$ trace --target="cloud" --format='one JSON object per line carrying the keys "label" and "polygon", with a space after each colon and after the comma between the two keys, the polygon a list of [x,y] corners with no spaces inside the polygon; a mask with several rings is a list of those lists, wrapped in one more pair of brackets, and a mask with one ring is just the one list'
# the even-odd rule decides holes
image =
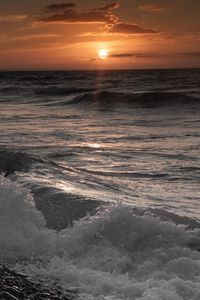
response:
{"label": "cloud", "polygon": [[183,52],[165,53],[160,53],[146,52],[137,53],[139,52],[133,53],[115,53],[108,56],[111,58],[156,58],[161,57],[165,58],[170,57],[183,57],[196,58],[200,57],[200,51],[192,52],[193,51],[189,52]]}
{"label": "cloud", "polygon": [[157,57],[158,55],[159,54],[151,53],[118,53],[110,55],[111,58],[146,58]]}
{"label": "cloud", "polygon": [[135,24],[123,23],[115,23],[117,24],[113,24],[113,25],[109,30],[109,32],[113,33],[122,34],[154,34],[158,33],[157,31],[150,29],[146,29],[139,26]]}
{"label": "cloud", "polygon": [[0,15],[0,22],[10,22],[14,23],[22,21],[26,19],[27,17],[28,19],[28,15]]}
{"label": "cloud", "polygon": [[182,52],[181,55],[189,57],[200,57],[200,51],[198,52]]}
{"label": "cloud", "polygon": [[47,22],[55,22],[74,23],[104,23],[108,20],[107,19],[104,15],[100,14],[102,13],[94,12],[78,13],[78,12],[71,10],[66,10],[66,11],[59,14],[52,15],[48,16],[45,16],[37,19],[40,21]]}
{"label": "cloud", "polygon": [[117,2],[115,3],[109,4],[105,6],[99,8],[99,10],[112,10],[118,8],[119,8],[119,3]]}
{"label": "cloud", "polygon": [[40,17],[37,18],[38,21],[48,23],[54,22],[59,23],[100,23],[105,25],[103,29],[104,34],[114,34],[112,33],[128,35],[135,34],[153,34],[158,33],[157,31],[140,27],[139,25],[126,23],[122,22],[117,15],[112,12],[119,7],[119,2],[114,2],[110,4],[84,12],[78,10],[76,4],[69,2],[71,3],[52,4],[47,6]]}
{"label": "cloud", "polygon": [[62,3],[58,4],[52,4],[47,6],[46,9],[48,11],[57,11],[65,9],[73,8],[77,5],[74,3]]}
{"label": "cloud", "polygon": [[8,38],[7,36],[5,40],[8,42],[13,41],[21,41],[32,40],[45,39],[49,39],[59,37],[59,35],[57,34],[46,33],[43,33],[39,34],[29,34],[18,36],[10,37]]}
{"label": "cloud", "polygon": [[37,20],[48,23],[52,22],[77,23],[113,23],[117,21],[119,19],[113,14],[112,10],[118,7],[118,3],[113,3],[99,8],[84,12],[79,12],[76,7],[76,3],[63,3],[59,4],[52,4],[46,7],[42,16],[37,18]]}
{"label": "cloud", "polygon": [[116,53],[118,54],[113,54],[108,57],[117,58],[130,58],[134,57],[134,54],[130,53]]}
{"label": "cloud", "polygon": [[163,7],[158,4],[143,4],[145,5],[140,5],[138,8],[139,11],[146,12],[160,12],[165,10]]}

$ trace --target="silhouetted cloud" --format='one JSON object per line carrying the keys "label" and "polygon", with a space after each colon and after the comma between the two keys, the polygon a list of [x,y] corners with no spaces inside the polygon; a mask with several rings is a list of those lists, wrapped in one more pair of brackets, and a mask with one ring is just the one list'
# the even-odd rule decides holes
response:
{"label": "silhouetted cloud", "polygon": [[185,52],[181,53],[182,55],[190,57],[200,57],[200,51],[198,52]]}
{"label": "silhouetted cloud", "polygon": [[146,29],[139,26],[135,24],[123,23],[115,23],[117,24],[113,24],[113,25],[109,30],[109,32],[121,34],[154,34],[158,33],[157,31],[150,29]]}
{"label": "silhouetted cloud", "polygon": [[140,52],[132,53],[118,53],[110,54],[109,57],[112,58],[150,58],[167,57],[179,57],[183,56],[193,58],[200,57],[200,51],[195,51],[197,52],[183,52],[165,53],[157,53],[149,52],[144,53]]}
{"label": "silhouetted cloud", "polygon": [[114,3],[95,9],[85,12],[79,12],[76,7],[76,3],[62,3],[60,4],[52,4],[46,7],[44,11],[46,13],[42,15],[43,16],[37,18],[37,20],[45,22],[55,22],[76,23],[112,23],[119,19],[112,13],[112,10],[118,7],[118,3]]}
{"label": "silhouetted cloud", "polygon": [[159,55],[158,53],[116,53],[109,56],[112,58],[148,58],[160,56]]}
{"label": "silhouetted cloud", "polygon": [[138,8],[139,11],[146,12],[158,12],[166,10],[161,6],[158,4],[143,4],[145,5],[140,5]]}
{"label": "silhouetted cloud", "polygon": [[71,3],[52,4],[47,6],[43,12],[42,16],[38,17],[37,20],[44,22],[49,22],[80,23],[102,23],[106,25],[104,29],[106,33],[126,34],[154,34],[158,32],[151,29],[142,28],[136,24],[131,24],[122,22],[118,17],[118,16],[113,13],[113,10],[119,7],[119,3],[115,2],[101,7],[93,9],[89,11],[83,12],[78,11],[76,4],[69,2]]}
{"label": "silhouetted cloud", "polygon": [[58,4],[52,4],[47,6],[46,9],[48,11],[57,11],[65,9],[73,8],[77,5],[74,3],[62,3]]}
{"label": "silhouetted cloud", "polygon": [[109,4],[105,6],[99,8],[99,10],[112,10],[118,8],[119,8],[119,3],[118,2],[114,2],[116,3]]}
{"label": "silhouetted cloud", "polygon": [[116,53],[118,54],[114,54],[110,55],[110,57],[117,58],[130,58],[134,57],[134,54],[130,53]]}

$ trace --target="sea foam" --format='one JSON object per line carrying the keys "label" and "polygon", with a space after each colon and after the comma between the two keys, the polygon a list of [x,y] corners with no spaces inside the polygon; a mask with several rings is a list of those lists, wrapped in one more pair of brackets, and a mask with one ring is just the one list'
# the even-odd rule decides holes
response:
{"label": "sea foam", "polygon": [[[43,216],[36,209],[31,196],[26,190],[2,178],[0,188],[0,254],[1,261],[11,258],[18,258],[20,262],[14,267],[24,270],[32,275],[37,275],[58,281],[65,287],[75,287],[79,292],[79,299],[90,300],[112,300],[128,299],[147,300],[197,300],[200,296],[200,252],[189,249],[188,244],[194,241],[198,243],[200,239],[200,234],[199,230],[188,231],[184,226],[178,226],[172,223],[161,222],[159,218],[148,215],[140,216],[133,214],[131,208],[120,206],[101,213],[93,217],[88,216],[74,223],[73,227],[67,228],[57,233],[46,228]],[[40,265],[32,262],[27,263],[31,256],[40,256]],[[27,259],[26,266],[23,265],[23,259]]]}

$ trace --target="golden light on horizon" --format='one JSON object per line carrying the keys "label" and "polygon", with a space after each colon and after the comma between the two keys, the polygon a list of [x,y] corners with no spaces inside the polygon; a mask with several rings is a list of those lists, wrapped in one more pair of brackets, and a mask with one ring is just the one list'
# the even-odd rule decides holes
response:
{"label": "golden light on horizon", "polygon": [[106,49],[100,49],[98,53],[100,59],[106,59],[108,56],[108,50]]}

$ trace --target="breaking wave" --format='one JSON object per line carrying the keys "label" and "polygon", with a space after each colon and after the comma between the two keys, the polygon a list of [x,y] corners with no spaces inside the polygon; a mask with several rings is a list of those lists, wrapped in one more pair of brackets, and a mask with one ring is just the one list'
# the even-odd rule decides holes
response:
{"label": "breaking wave", "polygon": [[10,259],[23,257],[24,258],[29,257],[32,255],[40,255],[52,248],[53,244],[53,237],[50,231],[45,226],[45,222],[44,218],[40,212],[36,210],[33,199],[29,192],[8,180],[1,177],[0,180],[0,260]]}
{"label": "breaking wave", "polygon": [[[45,225],[45,221],[41,213],[36,210],[32,197],[27,191],[2,177],[0,187],[0,258],[2,262],[8,259],[17,258],[19,261],[15,268],[25,271],[32,275],[43,276],[50,280],[60,281],[63,286],[76,288],[79,292],[79,299],[125,300],[129,299],[146,300],[165,300],[169,299],[178,300],[198,300],[200,295],[200,252],[196,251],[200,244],[200,231],[196,229],[192,231],[185,227],[169,222],[164,222],[150,214],[136,215],[131,208],[119,206],[100,213],[93,217],[88,216],[74,223],[73,227],[69,227],[59,232],[48,229]],[[33,260],[39,256],[40,264]],[[22,265],[25,258],[26,264]]]}

